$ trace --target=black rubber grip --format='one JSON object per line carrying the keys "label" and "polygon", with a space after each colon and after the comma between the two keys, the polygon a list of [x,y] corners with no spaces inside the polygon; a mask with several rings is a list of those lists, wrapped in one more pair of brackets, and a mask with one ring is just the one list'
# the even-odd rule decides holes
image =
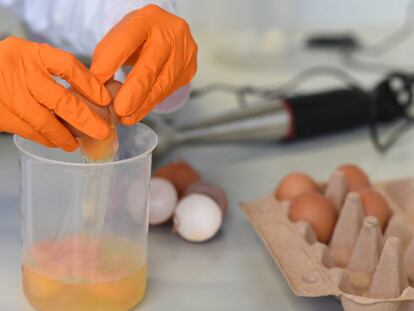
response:
{"label": "black rubber grip", "polygon": [[368,124],[370,115],[370,97],[367,93],[357,89],[339,89],[316,94],[286,98],[286,108],[290,111],[292,124],[290,134],[287,140],[304,138],[314,136],[345,130]]}

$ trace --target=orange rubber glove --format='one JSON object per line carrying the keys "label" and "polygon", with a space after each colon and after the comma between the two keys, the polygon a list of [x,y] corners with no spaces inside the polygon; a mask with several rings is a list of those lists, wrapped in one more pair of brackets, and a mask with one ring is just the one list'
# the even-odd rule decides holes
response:
{"label": "orange rubber glove", "polygon": [[166,11],[155,5],[149,5],[141,9],[132,12],[125,16],[115,27],[110,30],[99,44],[95,50],[91,67],[91,71],[102,83],[111,79],[119,68],[124,65],[132,65],[133,67],[115,100],[115,111],[123,124],[131,125],[141,120],[160,102],[179,88],[189,83],[195,74],[197,67],[197,46],[192,37],[188,24],[182,19]]}
{"label": "orange rubber glove", "polygon": [[0,41],[0,131],[14,133],[50,147],[60,147],[66,151],[74,151],[79,144],[70,131],[59,121],[58,116],[80,131],[96,139],[104,139],[110,135],[110,129],[106,122],[96,114],[80,99],[72,94],[54,80],[52,76],[58,76],[69,82],[78,92],[98,105],[108,105],[111,101],[111,97],[107,91],[89,71],[69,53],[57,49],[45,44],[40,44],[13,37]]}

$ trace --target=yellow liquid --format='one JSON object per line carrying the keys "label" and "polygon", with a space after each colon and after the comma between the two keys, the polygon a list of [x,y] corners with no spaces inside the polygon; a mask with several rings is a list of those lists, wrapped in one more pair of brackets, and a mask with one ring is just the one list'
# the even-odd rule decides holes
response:
{"label": "yellow liquid", "polygon": [[119,146],[116,128],[114,127],[111,132],[110,136],[104,140],[96,140],[85,135],[79,138],[79,144],[82,155],[87,159],[87,162],[108,162],[113,161],[116,156]]}
{"label": "yellow liquid", "polygon": [[142,300],[146,287],[146,264],[135,245],[125,239],[112,237],[101,239],[99,244],[87,242],[82,238],[72,237],[58,242],[41,242],[29,252],[28,260],[23,263],[23,287],[26,297],[35,309],[41,311],[126,311],[131,309]]}

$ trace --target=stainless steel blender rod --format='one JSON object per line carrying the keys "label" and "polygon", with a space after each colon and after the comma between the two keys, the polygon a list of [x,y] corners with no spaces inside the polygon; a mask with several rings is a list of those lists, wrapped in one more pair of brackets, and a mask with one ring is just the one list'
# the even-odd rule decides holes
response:
{"label": "stainless steel blender rod", "polygon": [[358,89],[338,89],[311,94],[295,96],[283,99],[272,99],[235,111],[227,112],[221,115],[197,121],[180,127],[176,129],[157,119],[148,119],[147,123],[156,131],[159,137],[159,143],[155,153],[156,156],[162,156],[171,148],[184,143],[208,143],[238,141],[252,141],[256,142],[300,139],[348,129],[367,124],[370,118],[371,100],[370,94]]}
{"label": "stainless steel blender rod", "polygon": [[175,140],[180,143],[189,142],[222,142],[227,141],[266,140],[275,140],[285,138],[289,133],[291,123],[289,114],[282,101],[277,100],[272,102],[266,102],[258,103],[251,107],[229,112],[225,114],[207,119],[197,123],[180,127],[177,131],[175,136]]}
{"label": "stainless steel blender rod", "polygon": [[302,95],[298,95],[280,99],[271,99],[240,110],[180,128],[176,134],[180,142],[195,141],[203,142],[210,141],[249,140],[276,140],[287,139],[291,140],[305,138],[347,129],[368,124],[372,108],[372,99],[369,92],[353,88],[338,89]]}

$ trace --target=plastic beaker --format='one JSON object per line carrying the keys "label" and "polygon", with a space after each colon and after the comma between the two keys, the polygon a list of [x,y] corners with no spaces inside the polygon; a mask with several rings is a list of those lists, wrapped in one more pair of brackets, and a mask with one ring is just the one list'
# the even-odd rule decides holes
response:
{"label": "plastic beaker", "polygon": [[80,152],[66,153],[57,149],[47,148],[15,135],[15,143],[20,151],[22,233],[23,252],[23,288],[26,296],[32,306],[41,311],[124,311],[132,309],[143,297],[146,285],[146,254],[148,227],[148,207],[152,152],[157,143],[157,135],[145,125],[139,124],[133,127],[119,129],[119,160],[113,162],[93,164],[83,163]]}

